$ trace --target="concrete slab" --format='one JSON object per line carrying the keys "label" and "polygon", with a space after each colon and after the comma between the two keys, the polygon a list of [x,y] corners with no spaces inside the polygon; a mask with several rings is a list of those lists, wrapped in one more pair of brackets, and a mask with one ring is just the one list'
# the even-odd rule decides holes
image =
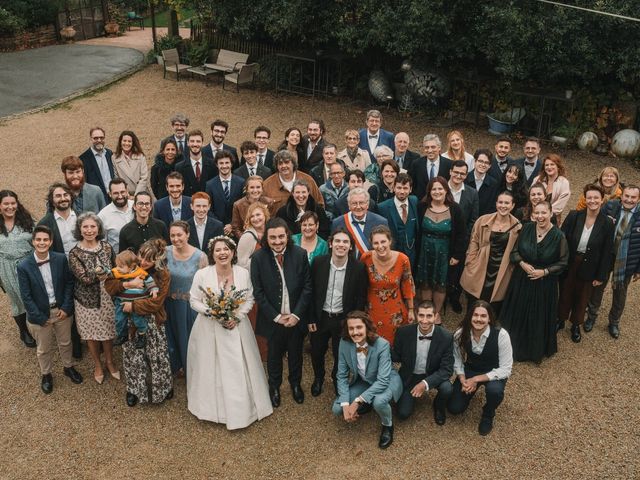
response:
{"label": "concrete slab", "polygon": [[71,45],[57,45],[35,49],[0,54],[0,117],[21,113],[50,104],[97,86],[138,68],[144,63],[144,56],[139,50],[109,46],[87,45]]}

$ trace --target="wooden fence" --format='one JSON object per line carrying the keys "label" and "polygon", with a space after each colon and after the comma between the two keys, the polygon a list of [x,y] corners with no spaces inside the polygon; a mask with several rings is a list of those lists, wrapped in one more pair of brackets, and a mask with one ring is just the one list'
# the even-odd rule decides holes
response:
{"label": "wooden fence", "polygon": [[290,50],[286,46],[269,44],[231,37],[230,35],[220,33],[215,31],[213,27],[194,24],[192,20],[191,27],[191,32],[190,36],[191,40],[200,43],[206,41],[211,49],[224,49],[249,54],[251,61],[256,61],[266,56],[273,55],[277,53],[283,53]]}

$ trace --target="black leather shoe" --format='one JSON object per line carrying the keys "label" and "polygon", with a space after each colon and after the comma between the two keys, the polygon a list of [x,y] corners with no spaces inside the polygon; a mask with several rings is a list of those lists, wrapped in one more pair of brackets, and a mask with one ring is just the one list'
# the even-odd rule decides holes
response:
{"label": "black leather shoe", "polygon": [[580,325],[572,325],[571,330],[571,340],[575,343],[579,343],[581,340],[581,334]]}
{"label": "black leather shoe", "polygon": [[321,379],[316,378],[313,383],[311,388],[311,392],[312,396],[316,397],[320,395],[322,393],[323,385],[323,380]]}
{"label": "black leather shoe", "polygon": [[446,423],[446,414],[444,410],[439,410],[436,408],[434,408],[434,420],[437,425],[442,426]]}
{"label": "black leather shoe", "polygon": [[556,328],[556,332],[557,332],[564,329],[565,327],[565,321],[557,321]]}
{"label": "black leather shoe", "polygon": [[619,328],[617,325],[609,324],[608,329],[610,336],[615,339],[618,339],[620,334]]}
{"label": "black leather shoe", "polygon": [[583,327],[585,332],[591,332],[593,328],[595,323],[595,319],[591,319],[589,318],[584,322],[584,326]]}
{"label": "black leather shoe", "polygon": [[76,384],[80,384],[84,381],[80,373],[72,366],[67,368],[66,366],[64,369],[64,375],[70,378],[73,383]]}
{"label": "black leather shoe", "polygon": [[270,387],[269,390],[270,399],[273,407],[276,408],[280,406],[281,400],[279,388],[276,388]]}
{"label": "black leather shoe", "polygon": [[357,414],[360,415],[364,415],[372,411],[373,407],[372,404],[364,402],[365,403],[360,403],[357,410]]}
{"label": "black leather shoe", "polygon": [[35,348],[36,346],[36,342],[27,330],[25,329],[22,333],[21,331],[20,337],[25,346],[29,348]]}
{"label": "black leather shoe", "polygon": [[44,374],[46,375],[42,375],[41,383],[41,387],[42,391],[46,394],[48,394],[52,393],[53,389],[53,382],[52,375],[50,374]]}
{"label": "black leather shoe", "polygon": [[453,312],[457,313],[458,314],[462,313],[463,308],[459,298],[456,298],[450,297],[449,302],[452,308]]}
{"label": "black leather shoe", "polygon": [[480,435],[484,436],[488,435],[491,431],[493,426],[493,419],[489,417],[482,416],[479,424],[478,429]]}
{"label": "black leather shoe", "polygon": [[379,443],[379,448],[384,449],[388,448],[392,444],[393,440],[393,426],[384,426],[383,424],[382,428]]}
{"label": "black leather shoe", "polygon": [[300,385],[294,385],[296,386],[292,386],[292,395],[296,403],[301,404],[304,402],[304,393]]}
{"label": "black leather shoe", "polygon": [[135,395],[129,392],[127,392],[126,397],[126,404],[130,407],[134,407],[138,402],[138,397]]}

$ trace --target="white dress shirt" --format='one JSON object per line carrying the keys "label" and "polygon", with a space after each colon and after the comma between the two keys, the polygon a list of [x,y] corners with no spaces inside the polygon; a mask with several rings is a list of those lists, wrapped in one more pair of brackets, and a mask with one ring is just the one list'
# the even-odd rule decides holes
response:
{"label": "white dress shirt", "polygon": [[[376,133],[372,133],[367,130],[367,139],[370,150],[372,154],[377,146],[378,146],[380,137],[380,131],[379,129]],[[375,138],[370,138],[371,135],[375,135]]]}
{"label": "white dress shirt", "polygon": [[119,252],[119,237],[122,227],[131,221],[134,217],[133,204],[133,200],[128,200],[127,207],[123,210],[118,209],[113,203],[110,203],[106,206],[98,213],[98,217],[101,219],[106,235],[107,242],[112,246],[114,252]]}
{"label": "white dress shirt", "polygon": [[[356,356],[357,358],[357,367],[358,373],[363,381],[366,377],[366,364],[367,354],[362,352],[357,352]],[[368,354],[368,345],[365,341],[362,345],[357,345],[355,346],[360,347],[367,346],[367,352]]]}
{"label": "white dress shirt", "polygon": [[99,152],[92,147],[91,150],[94,155],[95,159],[97,163],[104,186],[108,191],[109,187],[109,184],[112,178],[111,175],[106,157],[106,152],[104,149]]}
{"label": "white dress shirt", "polygon": [[194,174],[195,175],[197,179],[196,170],[196,163],[199,163],[200,169],[200,173],[202,176],[203,166],[203,158],[201,157],[200,159],[196,159],[190,158],[191,164]]}
{"label": "white dress shirt", "polygon": [[406,207],[407,218],[408,218],[409,212],[409,208],[408,199],[406,199],[402,202],[400,202],[394,195],[393,201],[394,199],[394,204],[401,219],[402,219],[402,214],[403,208],[402,210],[402,205],[405,205]]}
{"label": "white dress shirt", "polygon": [[577,248],[577,252],[583,254],[586,252],[588,242],[593,229],[593,224],[590,228],[585,225],[582,232]]}
{"label": "white dress shirt", "polygon": [[[280,319],[281,315],[286,314],[291,314],[290,304],[290,300],[287,287],[284,273],[283,269],[280,265],[276,257],[276,265],[278,269],[281,278],[282,284],[282,299],[280,311],[280,314],[275,317],[273,321],[277,323]],[[284,256],[286,249],[281,253]],[[275,256],[277,255],[274,251],[273,254]]]}
{"label": "white dress shirt", "polygon": [[196,230],[197,240],[200,249],[204,251],[204,247],[205,247],[203,244],[205,233],[207,221],[206,217],[205,220],[201,223],[203,224],[199,224],[196,218],[194,216],[194,221]]}
{"label": "white dress shirt", "polygon": [[459,204],[461,199],[461,195],[465,187],[464,183],[462,183],[459,189],[455,190],[451,182],[448,182],[449,187],[455,202]]}
{"label": "white dress shirt", "polygon": [[433,162],[427,159],[426,165],[427,171],[427,177],[430,181],[432,179],[430,175],[431,171],[431,166],[434,165],[434,179],[439,173],[440,158],[438,155],[438,158]]}
{"label": "white dress shirt", "polygon": [[76,225],[77,219],[76,213],[71,208],[67,219],[64,219],[58,212],[54,210],[54,216],[63,244],[65,254],[68,258],[69,251],[77,244],[77,240],[74,237],[73,233]]}
{"label": "white dress shirt", "polygon": [[38,266],[40,272],[42,276],[50,305],[56,302],[55,293],[54,289],[51,269],[49,259],[50,261],[50,256],[48,253],[46,258],[42,260],[38,258],[35,252],[33,253],[36,263],[44,262],[48,262]]}
{"label": "white dress shirt", "polygon": [[[513,353],[510,338],[508,332],[502,327],[499,332],[498,340],[499,366],[486,373],[490,381],[497,380],[507,379],[511,374],[513,362]],[[454,334],[454,372],[456,376],[464,374],[464,363],[458,342],[462,329],[458,329]],[[477,343],[471,334],[472,351],[476,354],[481,354],[484,348],[490,333],[490,329],[487,325],[478,342]]]}
{"label": "white dress shirt", "polygon": [[344,282],[348,260],[343,266],[339,267],[334,264],[332,258],[330,261],[330,268],[326,294],[323,306],[323,311],[334,314],[343,312],[343,294]]}
{"label": "white dress shirt", "polygon": [[416,360],[413,373],[417,375],[421,375],[426,373],[426,364],[429,351],[431,343],[431,339],[420,340],[419,337],[425,335],[429,336],[433,335],[434,330],[433,326],[428,334],[423,334],[418,326],[417,330],[416,341]]}
{"label": "white dress shirt", "polygon": [[474,179],[476,187],[476,190],[479,191],[483,183],[486,176],[486,173],[483,175],[479,177],[477,172],[474,169]]}

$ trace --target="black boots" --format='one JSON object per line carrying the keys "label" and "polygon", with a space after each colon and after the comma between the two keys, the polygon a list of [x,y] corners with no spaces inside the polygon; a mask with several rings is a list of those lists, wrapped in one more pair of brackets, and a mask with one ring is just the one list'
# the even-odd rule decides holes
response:
{"label": "black boots", "polygon": [[19,328],[21,341],[25,344],[26,347],[33,348],[37,347],[35,341],[28,331],[26,323],[26,313],[24,313],[14,317],[14,319]]}

